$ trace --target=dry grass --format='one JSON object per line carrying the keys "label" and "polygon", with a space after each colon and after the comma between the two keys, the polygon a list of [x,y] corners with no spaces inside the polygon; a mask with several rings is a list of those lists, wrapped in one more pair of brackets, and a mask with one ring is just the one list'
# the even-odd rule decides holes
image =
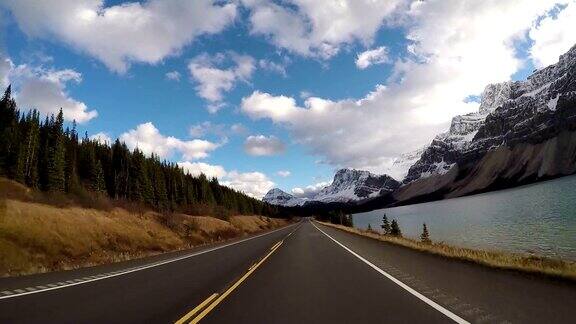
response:
{"label": "dry grass", "polygon": [[443,243],[423,243],[412,239],[396,237],[385,235],[372,231],[362,230],[324,222],[320,222],[321,224],[342,230],[347,232],[398,245],[416,250],[434,254],[449,258],[470,262],[490,267],[518,271],[527,273],[544,275],[563,279],[576,280],[576,263],[570,261],[534,256],[529,256],[518,254],[493,251],[488,251],[457,247],[448,245]]}
{"label": "dry grass", "polygon": [[178,250],[229,239],[252,233],[285,225],[287,221],[255,216],[233,216],[230,222],[207,216],[191,216],[182,214],[168,215],[147,211],[136,212],[113,207],[108,210],[46,204],[36,196],[41,194],[13,182],[0,178],[0,276],[18,275],[75,268],[113,262]]}

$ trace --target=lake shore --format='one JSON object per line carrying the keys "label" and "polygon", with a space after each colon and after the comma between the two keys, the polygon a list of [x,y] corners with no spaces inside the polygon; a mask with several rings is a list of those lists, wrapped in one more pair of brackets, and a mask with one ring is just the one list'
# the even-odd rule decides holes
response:
{"label": "lake shore", "polygon": [[519,254],[496,251],[492,251],[458,247],[442,243],[430,242],[432,243],[424,243],[413,239],[388,235],[384,235],[374,231],[360,229],[324,222],[318,222],[324,225],[329,226],[350,233],[401,246],[415,250],[440,256],[460,261],[469,262],[489,267],[510,270],[562,279],[566,279],[572,281],[576,281],[576,262],[562,260],[544,257],[523,255]]}

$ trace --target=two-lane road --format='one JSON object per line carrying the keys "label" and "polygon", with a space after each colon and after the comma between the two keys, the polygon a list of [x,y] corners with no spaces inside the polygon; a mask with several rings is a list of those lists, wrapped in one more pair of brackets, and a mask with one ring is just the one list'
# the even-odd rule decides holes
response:
{"label": "two-lane road", "polygon": [[[156,265],[80,284],[52,290],[30,293],[24,287],[36,281],[40,287],[47,287],[50,280],[64,280],[63,276],[86,275],[86,271],[105,271],[106,266],[62,273],[0,280],[0,323],[38,322],[105,323],[172,323],[183,318],[183,322],[232,323],[378,323],[523,322],[570,322],[576,314],[576,287],[573,283],[559,282],[476,266],[433,256],[353,235],[307,221],[232,244],[196,250],[164,260],[154,260]],[[3,287],[13,293],[18,290],[17,296],[1,299]]]}

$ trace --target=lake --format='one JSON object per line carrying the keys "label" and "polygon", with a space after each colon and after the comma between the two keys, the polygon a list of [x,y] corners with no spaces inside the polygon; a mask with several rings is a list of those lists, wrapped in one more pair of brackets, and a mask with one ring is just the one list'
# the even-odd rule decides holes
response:
{"label": "lake", "polygon": [[457,246],[526,253],[566,259],[576,260],[576,176],[571,176],[521,187],[471,196],[427,203],[376,210],[353,215],[354,227],[366,229],[369,223],[374,230],[380,230],[383,213],[387,214],[389,220],[397,219],[404,236],[418,239],[422,231],[422,224],[426,222],[432,241],[441,241]]}

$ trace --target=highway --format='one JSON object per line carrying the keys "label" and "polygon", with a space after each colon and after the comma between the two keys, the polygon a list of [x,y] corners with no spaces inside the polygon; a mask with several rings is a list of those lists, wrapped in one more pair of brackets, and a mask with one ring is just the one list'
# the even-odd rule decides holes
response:
{"label": "highway", "polygon": [[281,229],[236,241],[133,261],[70,271],[0,279],[0,323],[227,323],[536,323],[571,323],[576,315],[576,285],[572,283],[488,268],[451,260],[358,236],[305,220]]}

